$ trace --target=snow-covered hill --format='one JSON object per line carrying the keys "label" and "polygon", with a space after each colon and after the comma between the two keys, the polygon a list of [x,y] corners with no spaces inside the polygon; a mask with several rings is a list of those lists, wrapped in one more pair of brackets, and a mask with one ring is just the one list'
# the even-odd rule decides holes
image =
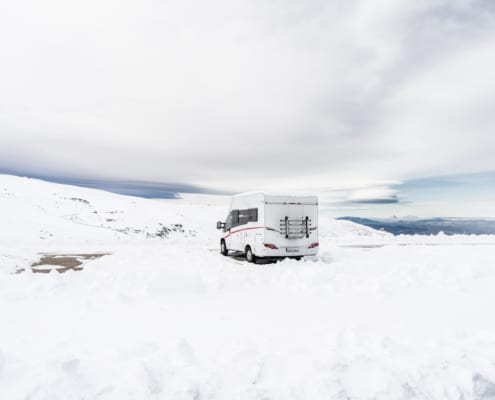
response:
{"label": "snow-covered hill", "polygon": [[[495,392],[495,323],[492,307],[495,302],[495,238],[488,236],[393,236],[346,221],[320,217],[320,254],[316,259],[255,266],[243,261],[219,256],[216,221],[225,217],[228,197],[184,194],[184,200],[148,200],[0,174],[0,399],[384,399],[492,399]],[[44,257],[75,255],[98,255],[83,260],[82,271],[34,273],[30,266]]]}

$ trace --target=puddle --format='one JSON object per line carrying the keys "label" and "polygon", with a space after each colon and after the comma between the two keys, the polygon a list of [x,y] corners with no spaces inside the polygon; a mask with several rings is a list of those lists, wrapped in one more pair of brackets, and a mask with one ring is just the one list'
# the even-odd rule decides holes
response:
{"label": "puddle", "polygon": [[[85,262],[100,258],[106,255],[110,255],[112,253],[95,253],[73,254],[48,254],[41,254],[41,258],[38,262],[34,263],[30,266],[33,273],[49,273],[54,270],[60,273],[66,272],[70,270],[77,271],[81,271],[84,267]],[[25,271],[25,267],[16,271],[16,273],[21,273]]]}

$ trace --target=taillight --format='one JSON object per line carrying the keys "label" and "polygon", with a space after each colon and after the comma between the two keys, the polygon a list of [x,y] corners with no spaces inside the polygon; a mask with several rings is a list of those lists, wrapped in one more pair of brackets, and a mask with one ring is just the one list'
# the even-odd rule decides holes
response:
{"label": "taillight", "polygon": [[264,247],[271,249],[278,249],[278,247],[273,244],[268,243],[264,243]]}
{"label": "taillight", "polygon": [[313,243],[307,248],[314,248],[319,246],[319,243],[317,242]]}

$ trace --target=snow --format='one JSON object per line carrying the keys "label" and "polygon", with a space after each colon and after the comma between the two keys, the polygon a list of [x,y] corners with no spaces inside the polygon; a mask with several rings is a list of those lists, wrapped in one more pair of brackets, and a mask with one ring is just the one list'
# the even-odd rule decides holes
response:
{"label": "snow", "polygon": [[[259,266],[219,255],[215,221],[225,218],[229,197],[185,194],[182,200],[148,200],[0,174],[0,399],[396,399],[495,399],[495,290],[495,236],[394,236],[349,222],[333,220],[320,215],[320,256],[299,262],[291,260]],[[33,273],[30,267],[43,254],[111,253],[83,263],[83,271]]]}

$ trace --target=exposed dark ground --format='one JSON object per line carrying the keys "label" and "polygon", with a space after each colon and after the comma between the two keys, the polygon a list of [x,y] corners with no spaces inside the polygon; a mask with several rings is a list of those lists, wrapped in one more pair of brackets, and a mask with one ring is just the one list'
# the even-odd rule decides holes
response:
{"label": "exposed dark ground", "polygon": [[[70,270],[79,271],[83,269],[83,264],[87,261],[96,259],[111,254],[109,253],[91,253],[87,254],[42,254],[40,260],[30,266],[33,273],[50,273],[53,269],[60,273],[64,273]],[[22,268],[16,271],[18,273],[24,272],[26,268]]]}

